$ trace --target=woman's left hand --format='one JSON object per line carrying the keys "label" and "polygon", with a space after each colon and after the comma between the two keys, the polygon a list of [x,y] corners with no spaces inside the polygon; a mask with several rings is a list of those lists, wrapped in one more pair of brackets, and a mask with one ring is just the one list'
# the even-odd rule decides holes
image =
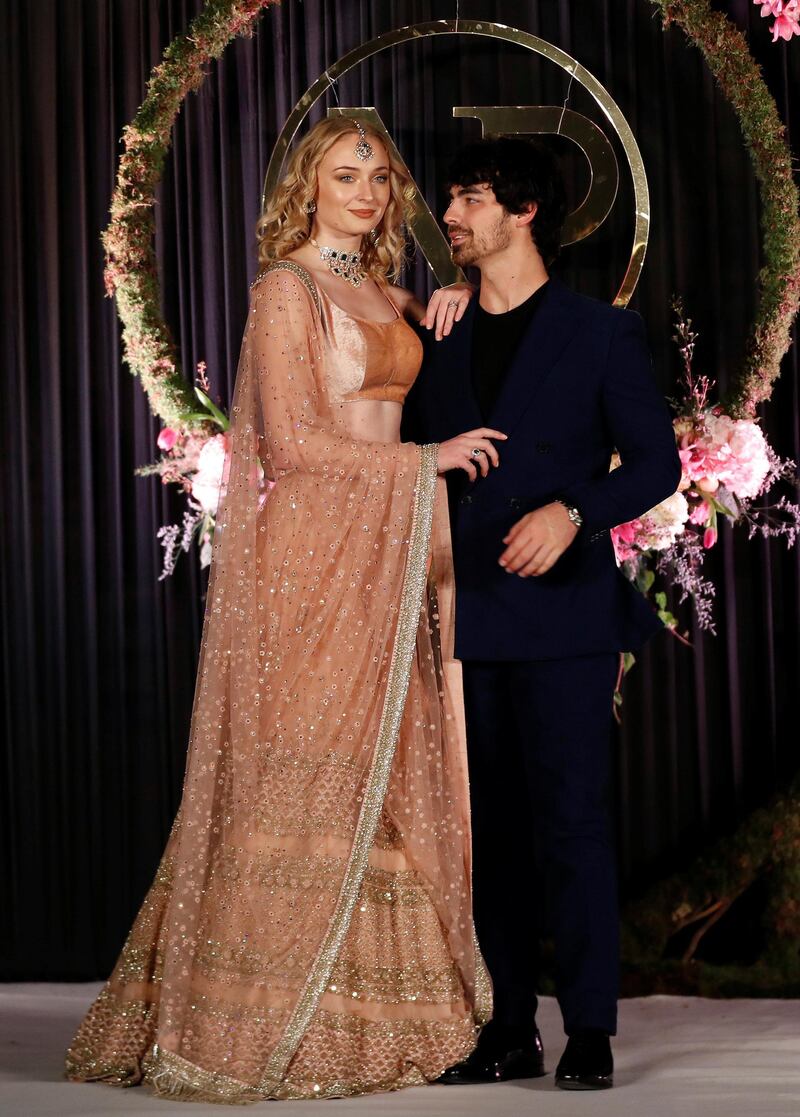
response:
{"label": "woman's left hand", "polygon": [[448,335],[451,331],[453,324],[461,319],[475,290],[472,285],[465,283],[457,283],[436,290],[432,295],[420,324],[428,329],[435,328],[435,337],[437,341]]}

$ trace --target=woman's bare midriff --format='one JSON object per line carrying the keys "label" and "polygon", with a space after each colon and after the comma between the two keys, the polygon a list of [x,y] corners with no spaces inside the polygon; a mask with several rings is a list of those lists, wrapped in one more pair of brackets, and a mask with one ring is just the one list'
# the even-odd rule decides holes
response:
{"label": "woman's bare midriff", "polygon": [[399,442],[402,406],[399,402],[363,399],[342,402],[342,414],[348,430],[353,437],[362,440],[384,442]]}

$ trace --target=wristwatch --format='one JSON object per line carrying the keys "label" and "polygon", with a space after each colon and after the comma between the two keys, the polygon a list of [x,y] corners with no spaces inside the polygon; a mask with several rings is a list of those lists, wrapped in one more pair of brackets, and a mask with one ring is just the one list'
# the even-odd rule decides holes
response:
{"label": "wristwatch", "polygon": [[555,502],[561,504],[566,510],[570,521],[579,529],[583,523],[583,518],[577,507],[564,500],[556,498]]}

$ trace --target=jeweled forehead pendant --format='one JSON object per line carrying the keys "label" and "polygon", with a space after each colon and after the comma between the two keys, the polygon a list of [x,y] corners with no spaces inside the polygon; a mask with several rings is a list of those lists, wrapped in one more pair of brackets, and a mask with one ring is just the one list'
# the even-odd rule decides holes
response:
{"label": "jeweled forehead pendant", "polygon": [[364,127],[358,120],[354,122],[359,135],[359,139],[353,152],[360,161],[367,161],[373,157],[374,151],[372,147],[366,138],[366,133]]}

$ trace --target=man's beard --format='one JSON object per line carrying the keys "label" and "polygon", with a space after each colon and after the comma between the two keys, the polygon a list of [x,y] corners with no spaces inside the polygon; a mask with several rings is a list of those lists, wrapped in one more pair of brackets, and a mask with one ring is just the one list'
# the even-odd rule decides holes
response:
{"label": "man's beard", "polygon": [[507,248],[511,240],[511,234],[507,218],[503,216],[490,228],[482,233],[477,235],[466,230],[467,238],[463,243],[453,246],[451,254],[454,263],[461,267],[466,267],[478,262],[486,256]]}

